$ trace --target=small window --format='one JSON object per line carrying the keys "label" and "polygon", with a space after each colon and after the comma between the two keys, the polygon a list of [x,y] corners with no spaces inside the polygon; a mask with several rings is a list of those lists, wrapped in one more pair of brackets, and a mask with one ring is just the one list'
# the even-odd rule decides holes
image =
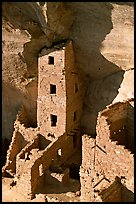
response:
{"label": "small window", "polygon": [[56,94],[56,85],[50,84],[50,94]]}
{"label": "small window", "polygon": [[54,57],[50,56],[49,56],[48,60],[48,64],[54,64]]}
{"label": "small window", "polygon": [[57,116],[55,115],[51,115],[51,126],[56,126],[57,120]]}
{"label": "small window", "polygon": [[39,176],[42,176],[43,174],[43,166],[44,165],[40,164],[39,169]]}
{"label": "small window", "polygon": [[78,92],[78,86],[76,82],[75,85],[75,93]]}
{"label": "small window", "polygon": [[77,111],[75,111],[74,114],[74,119],[72,120],[76,121],[77,119]]}
{"label": "small window", "polygon": [[63,150],[59,149],[57,151],[57,158],[60,159],[62,155],[62,151]]}
{"label": "small window", "polygon": [[60,149],[59,148],[57,152],[59,156],[62,156],[62,150]]}

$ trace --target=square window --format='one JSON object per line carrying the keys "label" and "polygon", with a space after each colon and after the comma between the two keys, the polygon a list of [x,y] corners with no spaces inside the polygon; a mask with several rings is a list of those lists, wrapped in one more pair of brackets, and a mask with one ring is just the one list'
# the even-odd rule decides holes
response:
{"label": "square window", "polygon": [[57,120],[57,116],[56,115],[52,115],[51,113],[51,126],[56,126]]}
{"label": "square window", "polygon": [[48,60],[48,64],[54,64],[54,57],[50,56],[49,56]]}
{"label": "square window", "polygon": [[56,85],[50,84],[50,94],[56,94]]}

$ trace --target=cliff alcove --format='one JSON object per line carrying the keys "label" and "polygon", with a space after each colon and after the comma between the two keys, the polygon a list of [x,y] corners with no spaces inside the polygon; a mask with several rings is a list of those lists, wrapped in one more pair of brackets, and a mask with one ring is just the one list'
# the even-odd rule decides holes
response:
{"label": "cliff alcove", "polygon": [[[72,135],[73,141],[79,144],[79,160],[78,167],[84,161],[81,161],[81,145],[81,136],[80,141],[76,140],[74,136],[75,132],[80,135],[86,134],[90,136],[98,134],[96,126],[99,113],[107,108],[109,105],[134,99],[134,2],[9,2],[3,2],[2,5],[2,139],[2,154],[3,167],[5,164],[7,151],[12,141],[16,134],[12,135],[16,128],[15,122],[18,114],[23,106],[25,113],[23,116],[28,122],[26,126],[21,122],[20,115],[17,125],[22,133],[26,134],[25,139],[27,143],[34,141],[31,145],[38,149],[36,135],[28,139],[28,136],[33,134],[36,130],[36,134],[40,134],[44,135],[48,128],[48,124],[39,130],[38,128],[42,122],[42,117],[46,120],[42,114],[40,115],[38,111],[43,109],[48,111],[47,103],[42,107],[38,104],[43,103],[42,97],[48,101],[48,97],[41,94],[48,92],[48,83],[43,86],[41,93],[38,89],[41,78],[39,80],[39,59],[41,60],[40,73],[44,80],[48,82],[47,75],[51,80],[49,73],[50,67],[59,66],[64,68],[61,78],[59,68],[56,76],[56,80],[52,79],[49,90],[53,102],[57,104],[58,101],[63,107],[66,99],[69,108],[66,108],[66,120],[70,121],[68,114],[73,110],[74,121],[78,121],[80,125],[80,130],[76,127],[72,132],[68,132],[72,123],[68,124],[66,132]],[[72,109],[70,98],[74,98],[69,91],[72,82],[75,90],[74,94],[81,94],[81,100],[76,100],[82,102],[82,113],[79,118],[79,111]],[[58,179],[54,171],[51,176],[61,182],[67,180],[67,170],[63,171]],[[49,138],[48,145],[52,147],[56,138],[52,132],[49,132]],[[61,90],[66,91],[66,95],[59,100],[55,97]],[[57,113],[52,112],[50,117],[55,115],[55,126],[60,123]],[[76,75],[79,72],[84,81],[78,85]],[[58,135],[64,133],[63,128],[63,122],[66,121],[62,119],[61,128],[58,128]],[[63,62],[63,54],[58,55],[61,44],[62,52],[66,50],[65,59]],[[65,67],[71,67],[73,74],[71,78]],[[47,61],[46,56],[50,56],[50,63],[46,65]],[[72,42],[72,48],[66,45],[68,41]],[[67,160],[66,164],[70,167],[72,161]],[[132,115],[130,123],[133,123],[133,112]],[[79,183],[75,185],[79,191]],[[56,75],[53,70],[51,76]],[[76,74],[74,68],[72,62],[76,68]],[[73,60],[69,65],[67,62]],[[66,90],[64,83],[66,79]],[[65,118],[63,114],[60,117]],[[70,138],[67,142],[71,142]],[[74,160],[74,165],[77,165]],[[16,153],[18,155],[19,149]]]}

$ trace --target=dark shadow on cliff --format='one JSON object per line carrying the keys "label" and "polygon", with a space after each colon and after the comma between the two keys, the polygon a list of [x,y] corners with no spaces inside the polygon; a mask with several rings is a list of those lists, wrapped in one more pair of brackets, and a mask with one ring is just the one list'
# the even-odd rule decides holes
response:
{"label": "dark shadow on cliff", "polygon": [[2,157],[1,155],[2,159],[2,166],[4,166],[6,162],[6,159],[7,151],[9,147],[10,143],[8,139],[6,138],[2,138]]}
{"label": "dark shadow on cliff", "polygon": [[120,67],[106,59],[100,52],[102,44],[106,37],[113,29],[112,16],[113,4],[106,2],[74,2],[66,4],[75,12],[75,18],[71,32],[70,37],[73,41],[75,57],[76,64],[78,68],[82,70],[85,75],[87,79],[87,89],[84,100],[83,115],[81,119],[81,125],[83,129],[83,133],[92,134],[96,134],[96,124],[98,112],[102,110],[113,101],[116,97],[121,84],[123,80],[124,72],[125,71],[121,71],[121,67]]}
{"label": "dark shadow on cliff", "polygon": [[17,90],[15,89],[17,88],[12,88],[10,85],[6,84],[3,83],[2,86],[2,139],[3,137],[2,144],[2,165],[4,165],[5,164],[7,151],[9,147],[9,145],[11,141],[14,128],[14,121],[16,120],[16,116],[21,105],[23,97],[21,93]]}
{"label": "dark shadow on cliff", "polygon": [[75,18],[73,24],[72,31],[71,29],[70,37],[73,41],[75,56],[76,63],[79,69],[83,71],[85,75],[87,75],[92,79],[99,79],[121,70],[121,68],[109,61],[102,55],[100,51],[102,43],[105,39],[106,35],[110,33],[113,28],[112,17],[112,13],[113,7],[111,3],[103,2],[74,2],[66,4],[72,9],[75,14]]}
{"label": "dark shadow on cliff", "polygon": [[[34,110],[31,110],[31,99],[29,98],[25,95],[19,90],[9,84],[7,84],[3,83],[2,86],[2,133],[3,143],[2,154],[4,154],[3,162],[5,161],[6,153],[9,146],[9,144],[11,141],[14,129],[14,123],[16,119],[16,116],[19,110],[20,110],[23,104],[27,109],[28,120],[31,121],[31,125],[33,126],[37,125],[36,122],[36,114]],[[6,141],[5,139],[6,137]]]}
{"label": "dark shadow on cliff", "polygon": [[112,102],[116,97],[118,95],[120,86],[124,78],[124,73],[126,72],[122,70],[109,76],[105,77],[104,78],[92,81],[89,78],[88,81],[88,87],[86,92],[86,96],[84,100],[83,113],[81,121],[81,124],[83,132],[91,135],[92,134],[96,134],[96,125],[98,113],[99,112],[106,108],[106,106],[112,103]]}
{"label": "dark shadow on cliff", "polygon": [[[14,27],[12,28],[23,30],[28,30],[28,31],[31,35],[35,37],[42,34],[42,29],[41,29],[44,25],[45,24],[45,20],[43,15],[42,13],[42,9],[35,3],[37,2],[10,2],[10,6],[9,7],[9,2],[2,2],[2,16],[4,16],[9,23]],[[38,13],[36,12],[39,11]]]}
{"label": "dark shadow on cliff", "polygon": [[9,22],[13,30],[14,29],[27,30],[31,37],[30,41],[25,43],[24,46],[24,50],[22,54],[22,59],[27,65],[27,72],[25,78],[35,76],[37,75],[37,63],[38,63],[37,59],[37,55],[39,48],[44,45],[46,41],[46,37],[44,34],[42,29],[46,26],[45,18],[44,18],[41,7],[36,4],[36,2],[10,2],[10,7],[8,2],[3,2],[2,7],[2,15],[5,19],[8,23]]}

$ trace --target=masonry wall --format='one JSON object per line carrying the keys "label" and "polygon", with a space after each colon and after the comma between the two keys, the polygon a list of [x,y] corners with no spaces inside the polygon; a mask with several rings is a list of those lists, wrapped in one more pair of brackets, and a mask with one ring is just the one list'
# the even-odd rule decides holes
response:
{"label": "masonry wall", "polygon": [[8,171],[12,174],[16,172],[16,157],[19,152],[31,141],[35,138],[36,138],[38,133],[38,129],[34,128],[28,128],[26,127],[28,123],[26,116],[26,113],[22,110],[23,111],[19,111],[18,115],[17,113],[17,118],[14,124],[14,127],[15,129],[13,133],[12,140],[10,144],[9,148],[7,152],[6,164],[5,165],[3,168],[4,171]]}
{"label": "masonry wall", "polygon": [[[101,133],[103,130],[103,135],[106,128],[107,134],[107,140],[108,138],[108,133],[109,135],[110,133],[109,139],[110,137],[111,141],[115,141],[117,144],[122,145],[133,153],[134,153],[134,109],[133,105],[129,104],[133,102],[133,99],[128,100],[130,101],[126,101],[121,103],[117,103],[113,105],[110,106],[106,109],[100,113],[97,122],[97,132],[99,132],[99,128],[100,129]],[[101,127],[103,127],[104,124],[105,129],[100,128]],[[109,133],[108,132],[109,129]]]}
{"label": "masonry wall", "polygon": [[26,196],[26,197],[31,199],[33,195],[32,196],[31,183],[31,170],[30,172],[31,166],[32,165],[29,161],[23,162],[23,160],[19,160],[21,161],[17,163],[18,167],[21,166],[22,166],[21,169],[22,167],[21,175],[17,174],[20,172],[18,171],[16,176],[17,178],[16,190],[20,193],[21,193]]}
{"label": "masonry wall", "polygon": [[[26,193],[26,189],[27,189],[30,195],[36,191],[39,186],[39,185],[46,184],[46,171],[48,170],[49,166],[55,163],[59,165],[64,163],[74,151],[74,145],[73,147],[72,137],[66,135],[62,135],[49,144],[45,150],[40,150],[37,148],[37,144],[36,140],[31,144],[24,148],[17,157],[18,159],[17,164],[18,168],[17,175],[20,175],[19,179],[18,177],[17,188],[20,192],[23,184],[24,185],[24,193]],[[24,152],[30,154],[30,152],[32,153],[30,156],[30,160],[25,160],[24,156]],[[58,154],[58,149],[61,149],[61,153],[62,155],[61,158]],[[23,155],[23,160],[22,158]]]}
{"label": "masonry wall", "polygon": [[16,173],[16,156],[21,150],[21,149],[29,142],[25,140],[23,136],[19,131],[15,130],[13,134],[12,141],[7,152],[6,164],[4,164],[6,165],[2,168],[7,171],[7,170],[12,174]]}
{"label": "masonry wall", "polygon": [[[46,137],[48,138],[48,133],[55,134],[53,135],[58,136],[62,135],[65,131],[66,119],[66,95],[65,85],[64,64],[64,51],[65,50],[62,49],[54,51],[51,50],[49,54],[45,54],[45,55],[39,58],[39,65],[38,70],[39,68],[38,89],[37,112],[37,119],[38,125],[40,128],[40,133]],[[57,116],[57,121],[56,126],[52,127],[51,126],[51,114]],[[55,85],[56,87],[56,94],[51,94],[50,91],[50,85]],[[54,57],[54,64],[48,64],[49,58],[50,57]]]}
{"label": "masonry wall", "polygon": [[39,132],[38,128],[28,127],[30,123],[29,123],[27,118],[27,114],[23,108],[17,115],[16,121],[14,122],[14,126],[15,130],[18,130],[23,136],[23,137],[26,141],[30,141],[35,138],[37,137],[37,135]]}
{"label": "masonry wall", "polygon": [[[38,173],[38,169],[41,164],[43,165],[43,174],[45,174],[44,181],[46,185],[46,170],[48,170],[49,166],[53,164],[57,164],[59,165],[63,164],[72,153],[73,153],[74,149],[72,144],[72,138],[67,136],[64,136],[64,134],[62,138],[62,136],[48,146],[43,154],[43,156],[36,160],[33,166],[31,172],[32,170],[32,191],[34,192],[37,187],[38,184],[34,181],[36,181],[35,179],[37,176],[37,180],[41,180],[42,183],[43,179],[42,177],[41,179]],[[61,156],[58,155],[58,149],[61,149]]]}
{"label": "masonry wall", "polygon": [[[112,131],[111,133],[110,129],[111,125],[108,125],[107,121],[109,121],[110,117],[104,117],[104,113],[103,113],[98,116],[97,132],[96,143],[99,147],[96,147],[96,158],[95,167],[96,171],[99,171],[99,169],[102,169],[107,177],[108,178],[113,181],[116,175],[121,176],[119,177],[123,176],[126,178],[126,182],[127,188],[131,190],[133,193],[134,189],[134,180],[133,182],[134,176],[134,156],[130,150],[124,145],[126,144],[119,145],[118,143],[118,139],[117,141],[113,141],[110,139]],[[120,117],[119,112],[119,110],[122,106],[122,110],[127,103],[119,103],[117,104],[116,105],[116,110],[111,108],[111,112],[118,116],[118,118]],[[125,112],[127,109],[127,107],[125,107]],[[131,182],[128,181],[132,180],[131,181]]]}
{"label": "masonry wall", "polygon": [[65,50],[65,67],[66,85],[66,131],[69,133],[72,129],[76,129],[80,127],[80,119],[82,114],[83,100],[85,89],[85,85],[84,76],[81,72],[76,65],[74,56],[74,52],[72,42],[71,42],[67,44]]}
{"label": "masonry wall", "polygon": [[33,162],[31,161],[30,160],[29,155],[32,155],[31,150],[37,148],[38,151],[39,147],[38,149],[39,143],[39,139],[37,136],[37,138],[28,143],[18,154],[16,158],[16,171],[17,183],[16,187],[17,191],[21,192],[23,194],[29,198],[32,198],[31,178],[31,167]]}
{"label": "masonry wall", "polygon": [[92,178],[93,180],[92,172],[95,167],[94,165],[95,159],[94,161],[95,156],[94,158],[95,149],[93,148],[95,145],[95,139],[92,138],[87,135],[83,135],[82,138],[82,165],[80,167],[80,176],[81,192],[81,196],[80,198],[81,202],[87,202],[94,201],[94,196],[93,187]]}
{"label": "masonry wall", "polygon": [[[58,48],[43,50],[43,54],[40,55],[39,60],[39,72],[38,87],[37,116],[38,125],[40,128],[40,133],[46,137],[49,138],[53,137],[57,137],[65,133],[65,132],[69,133],[72,129],[78,129],[80,125],[80,120],[82,112],[83,99],[84,93],[84,81],[83,76],[77,68],[75,64],[74,57],[72,42],[68,42],[64,45],[58,46]],[[57,122],[55,127],[51,126],[52,122],[51,119],[51,115],[57,116]],[[51,88],[52,84],[56,86],[56,93],[51,93]],[[50,56],[54,58],[54,64],[48,64]]]}
{"label": "masonry wall", "polygon": [[[115,131],[119,138],[119,134],[124,137],[126,133],[122,133],[122,128],[125,124],[126,126],[128,103],[126,102],[122,103],[118,103],[110,106],[105,110],[99,113],[97,123],[97,134],[96,139],[91,138],[86,135],[82,137],[82,144],[83,142],[82,151],[83,152],[82,165],[80,170],[81,178],[81,201],[95,201],[99,199],[98,193],[102,191],[104,188],[108,188],[115,180],[116,176],[117,176],[123,179],[126,187],[133,195],[134,189],[134,156],[131,150],[125,146],[126,143],[121,145],[116,138],[113,141],[113,135]],[[113,194],[113,201],[114,199],[114,192]],[[122,143],[125,142],[121,140]]]}
{"label": "masonry wall", "polygon": [[31,159],[33,158],[34,154],[41,152],[43,152],[40,150],[44,150],[49,144],[49,140],[48,142],[43,136],[39,135],[37,135],[37,137],[31,141],[23,148],[22,149],[18,154],[16,158],[16,169],[17,167],[16,175],[20,175],[24,173],[22,172],[25,172],[27,168],[27,166],[26,166],[28,162],[31,163]]}

